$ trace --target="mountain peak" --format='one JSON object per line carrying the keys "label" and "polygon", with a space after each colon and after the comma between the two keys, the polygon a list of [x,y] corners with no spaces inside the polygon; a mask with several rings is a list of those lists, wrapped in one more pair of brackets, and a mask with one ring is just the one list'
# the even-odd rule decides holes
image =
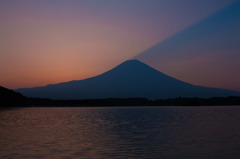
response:
{"label": "mountain peak", "polygon": [[114,68],[109,71],[106,72],[101,75],[106,76],[113,76],[117,75],[119,78],[119,76],[123,76],[130,77],[128,76],[142,77],[142,75],[146,75],[146,76],[151,74],[162,74],[162,73],[155,69],[138,60],[134,59],[132,60],[128,60],[120,64]]}
{"label": "mountain peak", "polygon": [[128,60],[118,65],[118,66],[112,69],[120,68],[124,68],[131,69],[135,68],[137,69],[141,69],[145,68],[146,70],[146,68],[151,69],[156,71],[158,71],[148,65],[136,59],[131,59],[133,60]]}
{"label": "mountain peak", "polygon": [[130,59],[132,60],[128,60],[120,64],[119,66],[122,65],[132,65],[130,66],[137,65],[146,65],[147,67],[147,65],[140,61],[136,59]]}

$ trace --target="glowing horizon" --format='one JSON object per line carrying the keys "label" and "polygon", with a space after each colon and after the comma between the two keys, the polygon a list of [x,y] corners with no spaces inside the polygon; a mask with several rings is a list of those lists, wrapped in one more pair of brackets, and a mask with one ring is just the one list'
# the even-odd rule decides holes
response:
{"label": "glowing horizon", "polygon": [[197,1],[184,0],[180,2],[176,0],[171,2],[167,0],[159,1],[148,1],[144,0],[138,1],[114,1],[105,0],[101,1],[93,0],[79,2],[72,0],[68,1],[64,0],[54,1],[34,1],[26,0],[20,1],[0,1],[0,20],[1,26],[0,31],[1,35],[0,42],[0,61],[1,65],[0,72],[1,76],[0,85],[12,89],[41,86],[51,84],[74,80],[79,80],[100,74],[114,67],[120,63],[131,58],[145,50],[204,18],[235,1],[236,0],[215,0],[211,2],[205,1]]}

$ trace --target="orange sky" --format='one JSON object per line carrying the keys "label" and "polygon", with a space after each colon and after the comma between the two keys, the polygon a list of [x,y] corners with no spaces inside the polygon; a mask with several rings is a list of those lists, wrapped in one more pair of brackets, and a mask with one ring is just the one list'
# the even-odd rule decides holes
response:
{"label": "orange sky", "polygon": [[6,1],[5,0],[0,2],[0,61],[1,65],[0,72],[0,85],[11,89],[40,86],[67,81],[83,79],[100,74],[114,67],[120,63],[131,58],[157,43],[205,17],[234,1],[235,0],[216,0],[210,1],[188,0],[184,0],[180,2],[177,0],[169,2],[168,0],[156,1],[152,0],[126,1],[114,1],[104,0],[100,1],[92,0],[88,1],[56,0],[50,2],[46,0],[32,1],[28,0],[16,1],[18,0]]}

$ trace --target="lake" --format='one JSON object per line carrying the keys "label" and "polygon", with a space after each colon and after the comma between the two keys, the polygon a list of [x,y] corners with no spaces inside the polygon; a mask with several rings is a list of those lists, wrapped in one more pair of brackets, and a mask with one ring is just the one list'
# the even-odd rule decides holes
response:
{"label": "lake", "polygon": [[162,159],[166,158],[195,159],[215,159],[240,158],[240,107],[229,106],[209,107],[206,106],[202,107],[113,107],[73,108],[69,107],[59,108],[24,108],[4,110],[0,110],[0,159],[27,159],[31,158],[38,159],[54,158],[61,159],[126,159]]}

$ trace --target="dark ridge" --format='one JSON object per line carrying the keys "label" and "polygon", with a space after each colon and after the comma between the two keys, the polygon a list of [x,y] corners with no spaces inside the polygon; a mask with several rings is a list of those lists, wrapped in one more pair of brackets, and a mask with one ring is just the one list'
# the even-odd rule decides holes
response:
{"label": "dark ridge", "polygon": [[5,88],[1,86],[0,87],[0,104],[1,108],[3,106],[23,106],[27,104],[25,103],[27,98],[25,97],[21,94],[12,90]]}
{"label": "dark ridge", "polygon": [[232,96],[228,97],[224,97],[202,98],[180,98],[182,97],[177,98],[163,99],[154,100],[150,100],[146,98],[115,98],[99,99],[77,100],[56,100],[44,99],[30,98],[28,102],[29,106],[42,106],[46,107],[47,106],[52,107],[50,106],[57,107],[110,107],[119,106],[117,107],[126,106],[231,106],[235,105],[236,106],[240,106],[240,97],[237,97]]}
{"label": "dark ridge", "polygon": [[0,86],[0,108],[3,109],[19,108],[26,107],[110,107],[119,106],[117,107],[126,106],[225,106],[236,105],[240,106],[240,96],[221,97],[205,98],[181,98],[183,97],[164,99],[150,100],[146,98],[117,98],[95,99],[72,100],[56,100],[40,98],[29,98],[25,97],[19,93],[13,91]]}

